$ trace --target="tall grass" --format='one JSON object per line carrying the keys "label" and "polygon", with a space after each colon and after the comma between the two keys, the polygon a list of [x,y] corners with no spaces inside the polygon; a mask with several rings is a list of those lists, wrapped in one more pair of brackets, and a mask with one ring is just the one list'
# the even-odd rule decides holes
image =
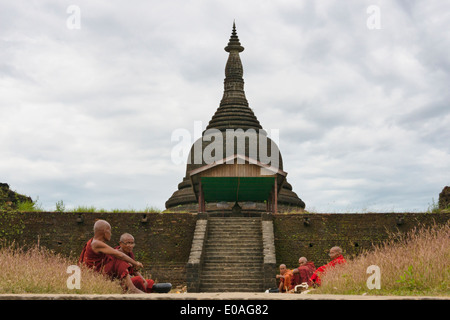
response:
{"label": "tall grass", "polygon": [[71,210],[70,209],[71,212],[82,213],[89,213],[102,212],[107,213],[105,212],[116,213],[160,213],[163,211],[160,209],[155,207],[149,206],[147,206],[143,209],[135,209],[131,208],[125,209],[115,208],[108,210],[100,208],[96,208],[95,206],[78,206]]}
{"label": "tall grass", "polygon": [[[347,259],[347,263],[335,267],[322,276],[322,286],[312,292],[317,293],[348,294],[360,294],[364,293],[376,295],[450,295],[450,221],[447,224],[416,228],[407,233],[394,234],[382,244],[353,258]],[[367,268],[372,265],[379,266],[381,273],[381,289],[368,290],[367,281],[370,275],[366,273]]]}
{"label": "tall grass", "polygon": [[81,266],[81,288],[72,290],[67,287],[67,280],[71,274],[67,273],[68,266],[77,264],[76,262],[37,245],[27,250],[18,247],[14,244],[9,245],[1,244],[0,249],[0,294],[21,294],[25,293],[44,294],[118,294],[122,293],[122,289],[120,285],[117,281],[111,281],[101,274],[95,272],[85,267]]}

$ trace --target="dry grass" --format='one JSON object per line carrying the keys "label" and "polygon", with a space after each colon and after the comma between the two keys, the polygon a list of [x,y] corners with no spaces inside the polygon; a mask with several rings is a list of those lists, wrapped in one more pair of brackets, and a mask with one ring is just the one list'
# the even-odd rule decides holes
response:
{"label": "dry grass", "polygon": [[[313,292],[318,293],[347,294],[393,295],[421,295],[446,296],[450,295],[450,223],[443,225],[434,225],[428,228],[423,227],[417,228],[405,234],[395,234],[387,241],[371,250],[352,258],[348,259],[346,264],[337,266],[322,277],[322,286]],[[366,283],[370,275],[365,272],[370,265],[377,265],[381,271],[381,289],[375,289],[369,290]]]}
{"label": "dry grass", "polygon": [[102,275],[84,267],[81,268],[81,288],[72,290],[67,287],[67,280],[71,274],[67,273],[67,267],[71,265],[76,265],[77,261],[72,261],[45,248],[40,247],[37,245],[27,250],[20,248],[13,244],[9,245],[2,244],[0,248],[0,294],[10,293],[17,294],[27,293],[42,294],[46,293],[51,294],[112,294],[123,293],[119,283],[108,279]]}

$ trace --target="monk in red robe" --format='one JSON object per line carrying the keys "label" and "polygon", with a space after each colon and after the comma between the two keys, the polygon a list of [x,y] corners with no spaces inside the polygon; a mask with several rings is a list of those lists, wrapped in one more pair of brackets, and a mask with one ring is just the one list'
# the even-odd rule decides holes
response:
{"label": "monk in red robe", "polygon": [[281,264],[279,268],[280,268],[280,274],[275,277],[280,280],[279,285],[279,291],[280,293],[287,292],[292,289],[291,284],[292,277],[293,275],[292,270],[288,269],[287,268],[285,264]]}
{"label": "monk in red robe", "polygon": [[312,284],[316,286],[320,286],[321,282],[320,277],[324,273],[331,268],[335,267],[336,265],[346,263],[346,261],[343,256],[342,253],[342,249],[339,247],[334,247],[330,249],[329,255],[332,260],[327,264],[318,268],[311,277],[310,280]]}
{"label": "monk in red robe", "polygon": [[98,220],[94,225],[94,237],[89,240],[85,245],[79,259],[79,264],[83,264],[95,270],[95,271],[104,273],[114,279],[120,279],[123,287],[130,293],[142,293],[144,292],[136,288],[131,279],[129,272],[130,265],[138,269],[144,267],[140,262],[136,261],[124,253],[113,248],[106,244],[111,238],[111,226],[106,220]]}
{"label": "monk in red robe", "polygon": [[293,270],[293,275],[291,283],[291,287],[294,288],[298,285],[303,283],[307,283],[310,287],[311,283],[310,279],[316,269],[313,262],[309,261],[308,261],[306,257],[300,257],[298,263],[299,261],[299,267]]}
{"label": "monk in red robe", "polygon": [[[154,280],[150,279],[145,279],[138,270],[132,267],[129,268],[129,273],[131,277],[131,281],[133,282],[134,286],[144,292],[148,293],[152,293],[152,288],[154,284]],[[133,249],[135,245],[135,240],[133,236],[129,233],[125,233],[121,235],[119,242],[119,246],[114,248],[126,254],[134,260],[135,260],[135,255],[134,257]]]}

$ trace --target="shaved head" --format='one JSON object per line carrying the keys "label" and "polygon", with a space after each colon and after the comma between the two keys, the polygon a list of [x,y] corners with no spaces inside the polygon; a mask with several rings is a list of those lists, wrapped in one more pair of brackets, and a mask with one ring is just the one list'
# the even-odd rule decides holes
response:
{"label": "shaved head", "polygon": [[105,241],[110,241],[111,237],[111,226],[107,221],[103,220],[97,220],[94,225],[94,238],[97,238],[102,239]]}
{"label": "shaved head", "polygon": [[134,238],[131,234],[127,233],[123,233],[125,234],[122,234],[119,240],[120,242],[124,242],[130,239],[134,240]]}
{"label": "shaved head", "polygon": [[332,247],[331,250],[335,251],[337,253],[341,254],[342,253],[342,249],[340,247],[336,246],[334,247]]}
{"label": "shaved head", "polygon": [[111,227],[109,223],[105,220],[97,220],[94,225],[94,233],[100,232],[104,232],[107,228],[111,229]]}
{"label": "shaved head", "polygon": [[306,257],[300,257],[298,263],[299,261],[299,265],[302,265],[307,263],[307,261]]}
{"label": "shaved head", "polygon": [[334,259],[340,256],[341,254],[342,256],[342,249],[340,247],[336,246],[330,249],[329,255],[331,259]]}

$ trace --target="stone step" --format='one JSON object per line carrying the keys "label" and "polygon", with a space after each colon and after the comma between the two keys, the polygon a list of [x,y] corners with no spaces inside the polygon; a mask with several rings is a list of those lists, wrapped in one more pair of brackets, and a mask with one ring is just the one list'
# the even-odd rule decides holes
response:
{"label": "stone step", "polygon": [[213,240],[209,239],[205,241],[205,247],[208,246],[214,247],[215,246],[223,246],[239,248],[240,247],[247,247],[258,246],[263,247],[262,241],[257,239],[250,239],[252,240],[247,239],[240,241],[233,240],[227,239]]}
{"label": "stone step", "polygon": [[201,280],[200,285],[200,286],[205,287],[212,287],[214,286],[218,288],[222,288],[234,286],[239,287],[257,287],[261,286],[262,282],[262,279],[242,280],[241,281],[230,279],[223,279],[225,280],[209,281],[204,280],[206,281]]}
{"label": "stone step", "polygon": [[264,292],[264,288],[259,287],[257,288],[240,288],[238,289],[234,288],[230,289],[214,288],[202,288],[201,287],[200,292],[209,293],[227,293],[240,292],[238,293],[245,292]]}
{"label": "stone step", "polygon": [[228,263],[233,262],[237,263],[248,262],[260,262],[262,263],[264,258],[261,256],[236,256],[220,255],[221,254],[212,256],[208,255],[204,257],[204,262],[217,262]]}
{"label": "stone step", "polygon": [[252,242],[248,242],[248,241],[244,243],[238,242],[206,241],[204,247],[206,250],[210,249],[212,250],[220,248],[239,249],[256,249],[263,248],[261,241],[256,241],[256,240]]}
{"label": "stone step", "polygon": [[237,226],[248,226],[261,224],[261,220],[248,220],[240,219],[242,220],[235,219],[231,219],[228,218],[224,219],[212,219],[208,220],[208,225],[217,225],[232,226],[230,225]]}
{"label": "stone step", "polygon": [[263,254],[263,250],[260,248],[242,248],[238,249],[230,248],[217,248],[213,250],[206,250],[205,256],[215,255],[219,254],[220,255],[228,255],[232,256],[241,255],[250,255],[254,256]]}
{"label": "stone step", "polygon": [[252,222],[257,221],[261,221],[263,220],[259,217],[210,217],[209,216],[208,221],[213,221],[215,222],[220,221],[229,222],[244,221],[248,221]]}
{"label": "stone step", "polygon": [[264,279],[263,264],[264,258],[263,254],[262,231],[261,218],[225,217],[227,218],[215,217],[208,218],[208,230],[204,248],[204,255],[202,269],[200,276],[200,292],[263,292],[263,283]]}
{"label": "stone step", "polygon": [[253,244],[242,245],[234,244],[230,244],[224,243],[226,244],[218,243],[209,243],[205,244],[204,249],[207,251],[211,251],[223,249],[237,251],[252,251],[259,250],[262,252],[263,247],[262,245],[257,243]]}
{"label": "stone step", "polygon": [[249,239],[233,239],[229,238],[219,239],[214,239],[209,238],[211,239],[207,239],[205,243],[208,245],[209,244],[217,244],[234,245],[232,244],[239,245],[255,245],[257,244],[262,245],[262,243],[261,239],[255,239],[257,238]]}
{"label": "stone step", "polygon": [[219,257],[211,257],[209,258],[205,258],[204,263],[219,263],[220,265],[231,264],[239,264],[241,265],[245,263],[246,264],[261,264],[263,263],[263,259],[256,258],[248,259],[242,259],[234,257],[227,258]]}
{"label": "stone step", "polygon": [[262,230],[260,229],[243,229],[235,228],[231,229],[217,228],[217,230],[211,229],[212,228],[208,229],[208,235],[211,234],[221,234],[240,235],[247,235],[262,234]]}
{"label": "stone step", "polygon": [[221,225],[228,226],[226,225],[245,226],[261,225],[261,220],[257,221],[258,220],[208,220],[208,225]]}
{"label": "stone step", "polygon": [[256,281],[260,281],[263,279],[263,275],[262,271],[257,271],[259,272],[251,273],[244,273],[246,274],[238,273],[206,273],[201,276],[200,279],[206,281],[223,281],[227,280],[240,281],[249,281],[247,280]]}
{"label": "stone step", "polygon": [[211,254],[216,255],[216,254],[227,255],[227,254],[235,256],[236,255],[247,255],[254,256],[263,255],[263,250],[260,248],[234,248],[222,247],[220,248],[216,248],[213,250],[205,250],[205,256],[207,256]]}
{"label": "stone step", "polygon": [[246,226],[238,225],[208,225],[208,230],[225,230],[229,231],[236,230],[244,231],[249,230],[247,231],[261,230],[261,225],[259,224],[257,225],[250,225]]}
{"label": "stone step", "polygon": [[217,284],[212,284],[206,283],[200,285],[200,291],[203,292],[263,292],[264,290],[263,284],[256,283],[254,284],[240,284],[242,283],[235,284],[231,283],[225,284],[227,283]]}
{"label": "stone step", "polygon": [[205,239],[213,241],[232,240],[236,241],[249,240],[259,240],[262,238],[262,234],[235,234],[222,232],[220,233],[208,234],[207,238]]}
{"label": "stone step", "polygon": [[227,258],[244,258],[241,260],[247,260],[246,257],[248,257],[252,259],[264,259],[263,255],[259,252],[254,253],[256,252],[251,253],[251,252],[247,253],[237,252],[221,251],[218,251],[214,252],[209,252],[205,254],[204,259],[211,258],[209,257],[220,258],[218,257]]}
{"label": "stone step", "polygon": [[263,274],[263,271],[261,267],[255,267],[257,266],[253,267],[246,268],[240,271],[236,271],[238,270],[227,267],[229,268],[206,268],[208,269],[203,268],[202,271],[201,277],[205,276],[212,277],[217,277],[219,280],[222,276],[227,275],[229,275],[238,278],[246,278],[247,276],[254,275],[259,275]]}
{"label": "stone step", "polygon": [[218,223],[208,222],[208,228],[219,228],[217,227],[229,228],[233,227],[234,228],[238,228],[242,229],[247,228],[261,228],[261,222],[252,222],[244,223],[240,222],[236,223],[228,223],[230,222]]}
{"label": "stone step", "polygon": [[235,282],[227,280],[219,282],[206,282],[202,281],[200,284],[201,287],[206,288],[214,288],[228,289],[245,287],[248,288],[257,288],[262,287],[262,280],[258,281]]}
{"label": "stone step", "polygon": [[261,263],[257,262],[231,262],[225,263],[218,261],[220,262],[205,262],[202,267],[202,270],[221,270],[228,271],[233,269],[235,270],[239,270],[243,269],[248,270],[252,270],[256,269],[260,270],[262,267]]}
{"label": "stone step", "polygon": [[217,230],[211,229],[209,229],[207,234],[209,235],[216,234],[220,234],[239,235],[255,235],[262,234],[262,230],[260,229],[245,229],[233,228],[231,229],[217,228]]}

